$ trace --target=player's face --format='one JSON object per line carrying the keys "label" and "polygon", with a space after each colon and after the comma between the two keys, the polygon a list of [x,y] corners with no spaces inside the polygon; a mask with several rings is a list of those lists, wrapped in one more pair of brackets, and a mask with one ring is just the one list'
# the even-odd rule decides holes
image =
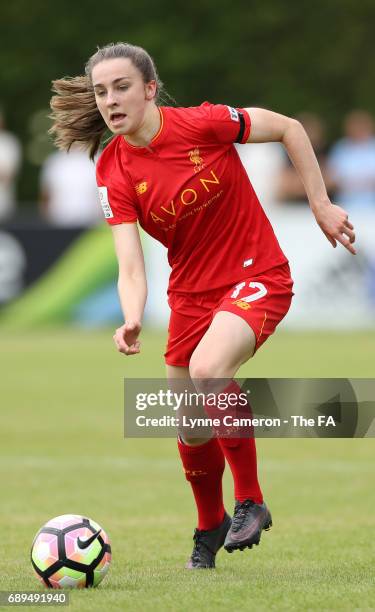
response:
{"label": "player's face", "polygon": [[147,106],[155,97],[156,84],[154,80],[145,84],[141,73],[128,58],[115,58],[117,59],[104,60],[95,66],[92,71],[92,79],[97,106],[108,128],[115,134],[134,134],[141,128],[144,123]]}

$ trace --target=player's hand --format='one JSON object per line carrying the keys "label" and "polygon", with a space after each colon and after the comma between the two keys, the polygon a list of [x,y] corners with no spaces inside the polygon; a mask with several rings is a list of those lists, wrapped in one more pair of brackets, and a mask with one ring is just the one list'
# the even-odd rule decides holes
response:
{"label": "player's hand", "polygon": [[141,324],[137,322],[132,321],[128,321],[123,325],[116,329],[113,339],[118,350],[120,352],[126,355],[131,355],[136,354],[140,352],[140,342],[138,339],[141,329]]}
{"label": "player's hand", "polygon": [[356,255],[356,251],[353,245],[355,238],[354,228],[348,218],[348,213],[338,205],[330,204],[320,208],[314,213],[318,224],[325,235],[335,249],[338,241],[351,253]]}

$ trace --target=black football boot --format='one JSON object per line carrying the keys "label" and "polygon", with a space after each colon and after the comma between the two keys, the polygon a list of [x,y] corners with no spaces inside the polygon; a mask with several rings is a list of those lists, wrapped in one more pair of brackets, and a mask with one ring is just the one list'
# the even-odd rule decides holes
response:
{"label": "black football boot", "polygon": [[194,545],[191,557],[186,566],[187,569],[196,569],[215,568],[215,558],[218,551],[223,545],[228,531],[231,525],[231,519],[229,515],[225,513],[223,521],[218,528],[211,530],[203,530],[195,529],[193,538],[194,542]]}
{"label": "black football boot", "polygon": [[224,542],[224,548],[229,552],[233,552],[233,550],[243,550],[259,544],[262,530],[269,530],[272,525],[272,517],[267,507],[264,503],[260,504],[255,504],[252,500],[248,499],[242,502],[236,501],[234,511],[231,528],[229,529]]}

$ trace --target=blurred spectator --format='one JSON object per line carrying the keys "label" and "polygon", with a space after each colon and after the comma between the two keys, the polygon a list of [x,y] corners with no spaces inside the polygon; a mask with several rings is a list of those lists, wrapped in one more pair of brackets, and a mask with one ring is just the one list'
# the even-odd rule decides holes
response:
{"label": "blurred spectator", "polygon": [[3,114],[0,108],[0,222],[5,221],[14,213],[16,205],[15,196],[15,179],[21,163],[21,147],[17,138],[11,133],[5,130],[5,123]]}
{"label": "blurred spectator", "polygon": [[338,141],[333,147],[329,157],[329,164],[336,187],[335,200],[349,210],[358,209],[375,211],[375,146],[374,123],[372,116],[368,112],[361,110],[354,110],[345,117],[344,124],[344,138]]}
{"label": "blurred spectator", "polygon": [[236,144],[235,146],[239,154],[240,158],[263,208],[266,213],[271,211],[277,202],[277,188],[279,181],[280,174],[283,168],[284,154],[282,145],[278,143],[273,142],[269,143]]}
{"label": "blurred spectator", "polygon": [[[303,126],[310,140],[319,163],[320,167],[328,192],[331,193],[333,188],[333,181],[328,167],[327,154],[328,149],[326,143],[325,130],[325,126],[321,118],[317,115],[312,113],[305,112],[298,115],[296,118]],[[285,160],[284,167],[280,175],[278,194],[278,199],[287,203],[292,202],[305,202],[307,198],[303,184],[288,157],[285,155]]]}
{"label": "blurred spectator", "polygon": [[102,220],[102,216],[95,176],[95,164],[89,160],[87,153],[82,150],[77,146],[73,146],[69,153],[59,152],[54,153],[47,158],[42,167],[40,180],[41,184],[41,198],[40,209],[42,217],[52,225],[65,227],[86,226],[92,225]]}

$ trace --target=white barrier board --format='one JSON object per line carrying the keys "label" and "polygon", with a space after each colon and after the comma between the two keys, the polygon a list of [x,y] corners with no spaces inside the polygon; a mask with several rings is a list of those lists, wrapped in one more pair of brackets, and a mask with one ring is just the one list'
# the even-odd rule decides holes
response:
{"label": "white barrier board", "polygon": [[[357,234],[357,256],[352,256],[340,244],[334,250],[316,224],[314,217],[306,204],[275,207],[268,214],[282,248],[289,260],[294,281],[294,296],[291,308],[285,320],[281,325],[286,328],[315,329],[363,329],[375,327],[375,215],[352,215]],[[149,296],[146,312],[149,324],[165,325],[169,316],[169,310],[166,299],[166,293],[169,271],[164,247],[145,236]]]}

